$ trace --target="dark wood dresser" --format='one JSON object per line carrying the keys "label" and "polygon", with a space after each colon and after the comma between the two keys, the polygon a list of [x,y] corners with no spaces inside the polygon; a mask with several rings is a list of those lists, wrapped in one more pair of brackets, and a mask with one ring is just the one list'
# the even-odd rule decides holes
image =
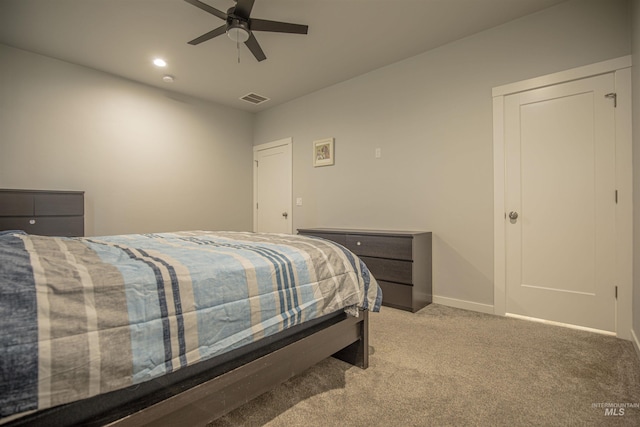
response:
{"label": "dark wood dresser", "polygon": [[298,229],[299,234],[320,237],[339,243],[358,255],[365,263],[378,282],[383,292],[383,305],[415,312],[432,302],[432,232],[381,231],[348,229],[312,228],[310,229]]}
{"label": "dark wood dresser", "polygon": [[53,236],[84,236],[84,191],[52,191],[30,190],[0,189],[0,230],[22,230],[30,234]]}

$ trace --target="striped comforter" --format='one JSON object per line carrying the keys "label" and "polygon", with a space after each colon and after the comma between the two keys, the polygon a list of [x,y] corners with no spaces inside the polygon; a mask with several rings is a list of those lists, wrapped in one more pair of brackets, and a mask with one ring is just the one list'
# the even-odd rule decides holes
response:
{"label": "striped comforter", "polygon": [[46,408],[136,384],[217,355],[303,322],[341,309],[357,307],[378,311],[381,300],[381,291],[363,263],[345,248],[327,241],[302,236],[233,232],[187,232],[83,238],[58,238],[29,235],[19,232],[1,232],[0,240],[0,416],[4,417],[26,411]]}

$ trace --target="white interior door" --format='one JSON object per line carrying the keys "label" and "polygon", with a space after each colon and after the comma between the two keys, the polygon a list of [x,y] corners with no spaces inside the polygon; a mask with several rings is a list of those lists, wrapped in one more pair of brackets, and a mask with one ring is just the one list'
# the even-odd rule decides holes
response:
{"label": "white interior door", "polygon": [[254,231],[292,234],[292,227],[291,203],[292,199],[292,170],[291,139],[290,138],[254,147]]}
{"label": "white interior door", "polygon": [[506,213],[506,312],[608,331],[616,331],[615,260],[615,186],[616,172],[614,100],[605,95],[614,92],[614,73],[597,76],[505,96],[504,112],[506,185],[505,201]]}

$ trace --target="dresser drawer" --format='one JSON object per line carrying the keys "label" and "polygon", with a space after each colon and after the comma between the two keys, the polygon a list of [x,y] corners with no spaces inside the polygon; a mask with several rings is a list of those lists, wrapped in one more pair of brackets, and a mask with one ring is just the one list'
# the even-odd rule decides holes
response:
{"label": "dresser drawer", "polygon": [[365,256],[396,259],[407,260],[412,260],[412,238],[391,236],[369,235],[346,234],[346,247],[359,256]]}
{"label": "dresser drawer", "polygon": [[2,191],[0,194],[0,216],[32,216],[34,213],[34,201],[32,193],[24,193],[8,191]]}
{"label": "dresser drawer", "polygon": [[360,257],[377,280],[383,280],[408,284],[413,284],[413,271],[412,273],[413,263],[409,261],[389,259],[360,256]]}
{"label": "dresser drawer", "polygon": [[58,236],[75,237],[84,235],[84,216],[61,216],[59,217],[0,217],[0,230],[21,230],[30,234],[50,236]]}
{"label": "dresser drawer", "polygon": [[36,193],[34,196],[34,212],[36,216],[54,216],[77,215],[84,215],[84,196],[80,193],[68,193],[70,194],[60,193],[49,194],[43,193]]}
{"label": "dresser drawer", "polygon": [[[342,245],[342,246],[346,246],[346,237],[344,234],[324,233],[314,233],[312,234],[308,234],[311,236],[318,237],[335,242]],[[301,233],[304,234],[306,233]]]}
{"label": "dresser drawer", "polygon": [[382,303],[385,305],[397,308],[407,309],[412,307],[412,286],[394,283],[389,283],[378,279],[378,283],[382,291],[383,295]]}

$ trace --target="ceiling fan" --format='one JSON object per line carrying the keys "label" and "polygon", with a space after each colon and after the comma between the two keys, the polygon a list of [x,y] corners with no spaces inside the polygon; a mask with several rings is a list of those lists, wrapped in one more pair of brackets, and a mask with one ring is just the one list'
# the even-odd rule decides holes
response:
{"label": "ceiling fan", "polygon": [[260,31],[275,32],[297,34],[307,34],[308,30],[308,26],[304,25],[250,18],[251,11],[255,0],[236,0],[236,5],[228,9],[226,13],[223,12],[198,0],[185,0],[186,2],[195,6],[225,21],[225,24],[188,42],[188,44],[196,45],[209,40],[222,34],[226,33],[230,38],[238,43],[243,41],[258,61],[262,61],[267,58],[253,34],[253,31]]}

